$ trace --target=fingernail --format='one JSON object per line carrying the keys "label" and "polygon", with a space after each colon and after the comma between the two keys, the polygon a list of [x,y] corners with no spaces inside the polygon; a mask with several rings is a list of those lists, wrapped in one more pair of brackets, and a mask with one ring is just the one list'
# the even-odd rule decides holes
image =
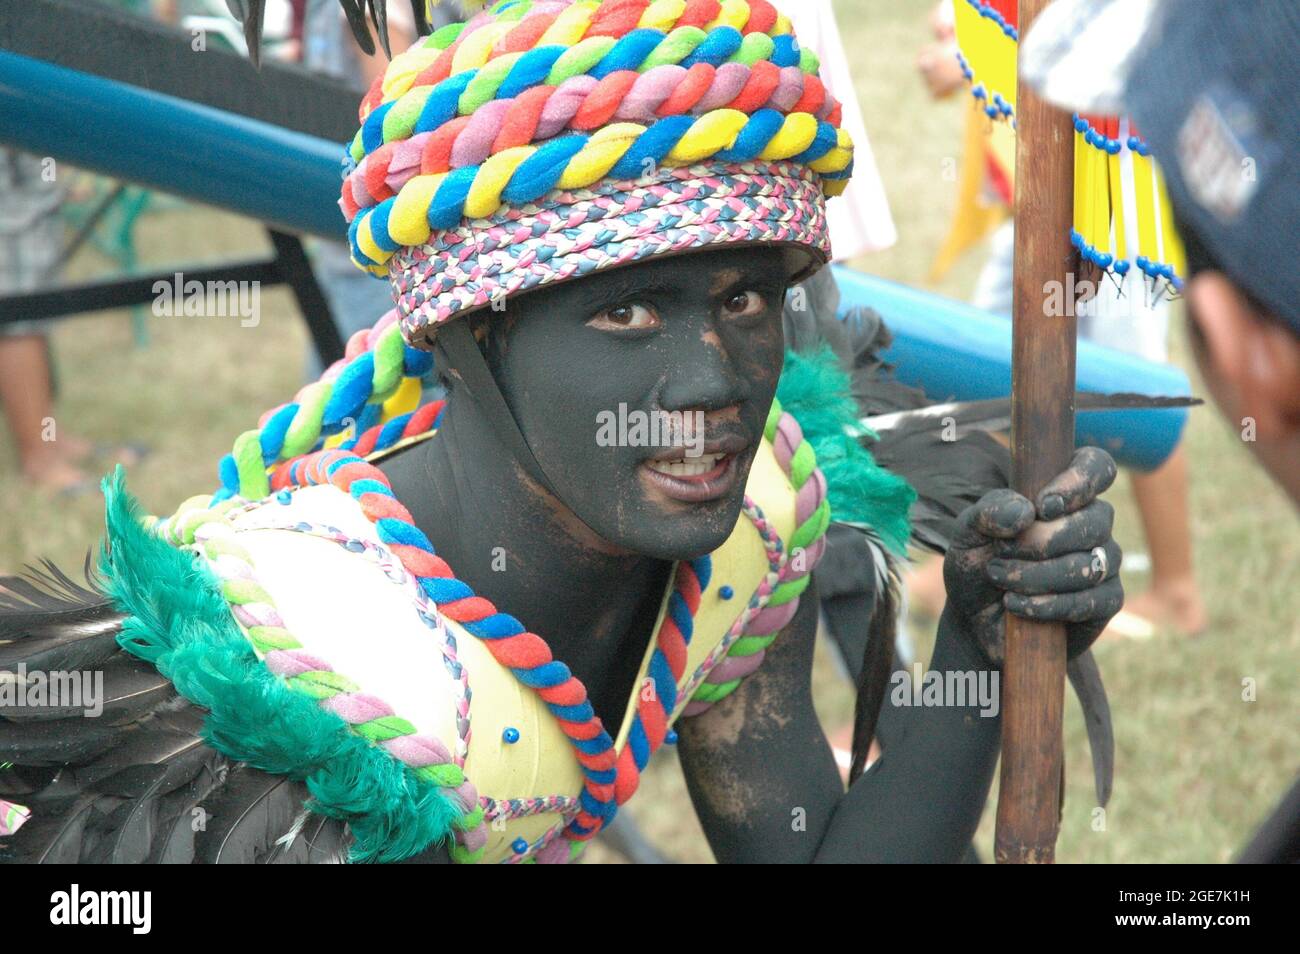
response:
{"label": "fingernail", "polygon": [[1044,519],[1053,519],[1061,515],[1064,510],[1064,502],[1062,496],[1055,494],[1043,497],[1041,511]]}
{"label": "fingernail", "polygon": [[999,561],[995,560],[989,563],[986,568],[986,572],[990,579],[996,582],[1002,582],[1005,578],[1006,572],[1005,565]]}

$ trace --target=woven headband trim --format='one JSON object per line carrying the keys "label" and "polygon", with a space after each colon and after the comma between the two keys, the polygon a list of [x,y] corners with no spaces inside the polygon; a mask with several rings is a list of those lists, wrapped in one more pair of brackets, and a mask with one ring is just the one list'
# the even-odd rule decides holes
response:
{"label": "woven headband trim", "polygon": [[816,266],[831,257],[824,199],[816,174],[794,163],[703,164],[685,169],[662,170],[638,180],[604,180],[594,189],[552,193],[544,202],[505,210],[489,219],[440,233],[432,242],[403,249],[390,261],[390,272],[404,339],[414,347],[428,347],[428,332],[462,313],[547,285],[662,254],[673,254],[726,243],[782,244],[800,247]]}

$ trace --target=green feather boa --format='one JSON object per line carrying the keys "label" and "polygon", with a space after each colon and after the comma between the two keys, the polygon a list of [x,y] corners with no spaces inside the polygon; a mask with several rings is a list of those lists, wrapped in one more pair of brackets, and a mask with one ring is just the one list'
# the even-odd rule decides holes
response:
{"label": "green feather boa", "polygon": [[348,824],[355,839],[350,854],[351,861],[393,862],[414,856],[434,844],[447,842],[464,810],[452,795],[416,777],[411,769],[350,729],[342,719],[320,708],[315,700],[288,687],[259,661],[234,619],[213,575],[197,558],[171,546],[142,528],[137,502],[126,492],[121,468],[105,482],[107,536],[98,561],[107,593],[128,617],[117,640],[123,649],[155,665],[185,699],[209,711],[202,732],[204,740],[223,755],[267,772],[303,781],[312,796],[305,808]]}
{"label": "green feather boa", "polygon": [[817,352],[806,353],[786,351],[784,368],[778,383],[777,397],[783,409],[796,418],[805,437],[815,451],[817,464],[826,478],[833,522],[865,524],[874,530],[889,550],[900,556],[904,555],[911,535],[909,512],[917,494],[908,482],[878,466],[869,451],[852,435],[860,433],[875,441],[876,435],[859,423],[859,410],[851,395],[850,380],[830,347],[823,344]]}

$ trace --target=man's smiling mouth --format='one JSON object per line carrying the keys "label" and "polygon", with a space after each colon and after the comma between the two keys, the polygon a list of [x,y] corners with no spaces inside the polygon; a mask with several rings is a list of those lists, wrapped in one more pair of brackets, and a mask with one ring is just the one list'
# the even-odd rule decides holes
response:
{"label": "man's smiling mouth", "polygon": [[707,502],[726,496],[732,491],[738,478],[738,461],[750,446],[749,441],[740,435],[732,434],[704,442],[702,452],[697,455],[690,455],[685,447],[665,448],[641,465],[644,480],[660,493],[672,499],[689,503]]}
{"label": "man's smiling mouth", "polygon": [[673,477],[689,479],[703,478],[719,470],[719,464],[727,460],[730,455],[722,454],[705,454],[697,457],[686,457],[675,460],[653,460],[646,462],[646,466],[658,473]]}
{"label": "man's smiling mouth", "polygon": [[[679,461],[647,461],[642,466],[645,480],[663,495],[682,502],[697,503],[715,500],[725,496],[733,489],[737,478],[737,458],[734,454],[721,455],[705,455],[701,458]],[[714,461],[705,471],[700,462],[709,459]]]}

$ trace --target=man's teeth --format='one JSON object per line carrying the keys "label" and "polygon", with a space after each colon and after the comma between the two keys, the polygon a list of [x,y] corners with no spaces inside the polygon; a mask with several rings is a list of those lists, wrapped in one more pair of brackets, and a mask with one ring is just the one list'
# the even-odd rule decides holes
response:
{"label": "man's teeth", "polygon": [[646,463],[651,469],[669,476],[687,478],[700,476],[713,470],[726,455],[722,454],[705,454],[698,457],[686,458],[671,461],[661,460],[651,460]]}

